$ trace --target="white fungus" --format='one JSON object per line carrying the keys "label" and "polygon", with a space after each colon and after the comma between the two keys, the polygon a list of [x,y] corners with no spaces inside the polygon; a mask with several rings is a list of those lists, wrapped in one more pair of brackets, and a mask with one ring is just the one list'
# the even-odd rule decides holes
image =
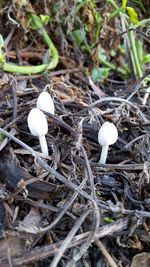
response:
{"label": "white fungus", "polygon": [[48,156],[48,149],[46,140],[45,135],[47,134],[48,130],[48,125],[47,120],[45,115],[42,111],[37,108],[33,108],[29,113],[27,120],[28,122],[28,126],[30,130],[31,134],[39,138],[39,140],[42,152],[44,155]]}
{"label": "white fungus", "polygon": [[37,108],[38,108],[44,111],[52,114],[53,116],[54,114],[54,103],[49,93],[44,91],[45,92],[40,93],[40,94],[37,100]]}
{"label": "white fungus", "polygon": [[115,143],[117,141],[118,137],[118,131],[116,127],[113,123],[107,122],[105,122],[99,130],[98,135],[98,141],[99,143],[102,147],[101,158],[100,156],[99,164],[105,164],[106,162],[108,151],[109,145],[111,145]]}

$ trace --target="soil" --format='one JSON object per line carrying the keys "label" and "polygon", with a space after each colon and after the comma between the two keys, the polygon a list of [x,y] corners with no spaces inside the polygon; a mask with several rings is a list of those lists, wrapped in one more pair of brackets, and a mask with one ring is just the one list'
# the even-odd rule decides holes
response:
{"label": "soil", "polygon": [[[141,63],[141,75],[135,72],[127,36],[128,32],[133,32],[136,39],[142,41],[142,52],[149,57],[149,24],[140,28],[132,28],[124,31],[122,19],[120,14],[125,14],[126,9],[120,13],[115,14],[110,1],[74,1],[70,0],[46,1],[13,1],[0,1],[0,32],[4,43],[0,40],[0,88],[0,231],[0,267],[15,267],[19,266],[30,267],[74,267],[117,267],[129,267],[150,266],[150,101],[148,93],[144,104],[145,91],[149,86],[150,71],[148,62]],[[42,91],[47,91],[53,99],[55,110],[54,115],[44,111],[48,125],[48,131],[46,138],[49,153],[48,157],[42,153],[38,138],[29,131],[27,120],[30,110],[36,107],[37,98]],[[99,162],[102,148],[98,141],[98,131],[105,122],[113,123],[117,127],[118,133],[118,140],[109,147],[105,165]],[[127,1],[128,7],[135,11],[140,22],[149,18],[149,1]],[[55,66],[50,69],[50,63],[54,60],[55,56],[44,37],[46,31],[59,56]],[[45,66],[42,71],[31,70],[27,73],[18,67],[28,67]],[[32,19],[33,13],[40,24],[39,28]],[[99,60],[101,53],[106,61]],[[39,118],[36,118],[36,124],[40,124]],[[114,3],[121,7],[120,1]],[[127,18],[133,20],[133,14]]]}

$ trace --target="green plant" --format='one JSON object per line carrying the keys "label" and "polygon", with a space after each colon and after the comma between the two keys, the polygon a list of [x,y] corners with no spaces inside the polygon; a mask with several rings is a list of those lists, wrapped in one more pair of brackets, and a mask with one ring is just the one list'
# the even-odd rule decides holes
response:
{"label": "green plant", "polygon": [[[127,5],[127,0],[122,0],[122,3],[119,7],[114,0],[108,0],[108,2],[114,10],[110,14],[109,19],[111,20],[118,16],[120,17],[120,25],[122,25],[125,30],[124,34],[126,35],[125,41],[127,41],[124,46],[118,46],[119,55],[123,55],[121,62],[121,66],[117,67],[116,64],[110,62],[109,57],[103,50],[98,51],[98,56],[99,62],[102,67],[100,68],[94,68],[92,72],[92,77],[94,81],[100,80],[108,77],[109,73],[116,70],[123,78],[128,78],[131,72],[127,62],[124,61],[124,57],[129,51],[132,64],[132,68],[134,73],[135,78],[138,79],[142,77],[144,72],[146,68],[146,64],[150,62],[150,54],[145,53],[143,44],[142,40],[137,35],[136,30],[143,27],[150,22],[150,19],[144,19],[139,21],[138,16],[136,10],[132,7]],[[147,77],[143,82],[144,87],[148,86],[150,81],[150,77]],[[140,1],[137,3],[141,10],[145,12],[144,5]],[[144,98],[143,103],[145,104],[148,94],[146,94]],[[105,75],[102,74],[105,68]],[[113,53],[115,55],[114,50]],[[138,1],[133,1],[136,2]],[[117,52],[117,47],[116,50]],[[111,57],[112,59],[112,54]]]}
{"label": "green plant", "polygon": [[110,70],[110,68],[106,68],[102,67],[104,68],[93,68],[92,73],[92,80],[95,82],[99,80],[103,80],[107,78],[109,74]]}
{"label": "green plant", "polygon": [[[89,52],[90,53],[92,49],[98,40],[99,37],[101,24],[102,18],[96,8],[96,4],[94,0],[78,0],[76,4],[73,13],[74,18],[75,16],[74,22],[73,29],[71,33],[72,38],[77,46],[83,51]],[[89,37],[90,34],[90,39]]]}
{"label": "green plant", "polygon": [[[134,74],[137,80],[143,76],[143,72],[146,68],[146,67],[145,63],[149,63],[150,61],[150,56],[144,52],[144,49],[142,41],[137,37],[136,33],[136,29],[144,26],[150,22],[150,19],[144,19],[140,21],[138,20],[138,16],[134,8],[132,7],[127,6],[127,0],[122,0],[122,5],[118,12],[118,7],[115,3],[114,0],[108,0],[108,1],[113,7],[120,16],[125,27],[127,32],[128,41],[128,45],[130,49],[130,55],[132,63]],[[143,82],[143,87],[147,87],[150,81],[150,77],[147,77]],[[143,104],[147,104],[146,103],[149,93],[147,92],[144,97],[143,102]],[[139,6],[143,9],[143,4]]]}
{"label": "green plant", "polygon": [[115,220],[109,217],[106,217],[106,215],[103,219],[104,222],[107,223],[111,223],[115,222]]}
{"label": "green plant", "polygon": [[0,69],[6,72],[16,73],[23,74],[34,74],[44,72],[44,71],[53,69],[57,66],[58,62],[58,54],[57,50],[54,45],[47,33],[43,27],[41,20],[36,14],[30,13],[29,16],[31,20],[35,30],[37,30],[42,36],[44,40],[47,45],[49,50],[48,50],[51,55],[52,58],[50,62],[46,64],[42,64],[37,66],[19,66],[15,64],[7,63],[5,57],[5,56],[2,50],[4,44],[2,35],[0,35]]}

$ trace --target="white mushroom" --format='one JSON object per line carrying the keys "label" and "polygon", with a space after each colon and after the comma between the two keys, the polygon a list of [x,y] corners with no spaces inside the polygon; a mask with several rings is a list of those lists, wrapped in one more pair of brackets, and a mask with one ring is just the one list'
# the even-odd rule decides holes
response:
{"label": "white mushroom", "polygon": [[46,112],[48,112],[52,114],[53,116],[54,114],[54,103],[49,93],[47,92],[44,92],[40,93],[40,94],[37,100],[37,108],[38,108]]}
{"label": "white mushroom", "polygon": [[117,141],[118,137],[118,131],[116,127],[113,123],[107,122],[105,122],[100,129],[98,133],[98,141],[99,143],[102,147],[101,158],[100,156],[99,164],[105,164],[106,162],[108,151],[109,145],[111,145],[115,143]]}
{"label": "white mushroom", "polygon": [[29,113],[27,120],[28,122],[28,126],[30,130],[31,134],[39,138],[39,140],[42,152],[44,155],[48,156],[48,149],[46,140],[45,135],[47,134],[48,130],[48,125],[47,120],[45,115],[42,111],[37,108],[33,108]]}

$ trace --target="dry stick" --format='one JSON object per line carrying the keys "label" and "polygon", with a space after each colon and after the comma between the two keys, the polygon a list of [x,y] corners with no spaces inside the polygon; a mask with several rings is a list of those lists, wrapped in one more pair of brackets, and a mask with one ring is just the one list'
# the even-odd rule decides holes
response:
{"label": "dry stick", "polygon": [[10,138],[18,144],[27,150],[31,153],[31,155],[35,157],[37,162],[40,165],[45,169],[68,187],[72,189],[72,190],[77,192],[87,199],[90,200],[94,205],[95,203],[95,202],[92,198],[91,196],[90,196],[85,192],[79,188],[79,187],[68,180],[62,175],[56,171],[46,163],[42,159],[39,155],[39,154],[26,144],[6,131],[4,129],[0,128],[0,132],[4,134],[5,135]]}
{"label": "dry stick", "polygon": [[50,267],[56,267],[58,263],[65,251],[68,247],[76,233],[82,224],[85,219],[92,210],[88,210],[82,214],[76,222],[72,229],[71,230],[68,234],[65,240],[64,240],[59,248],[58,252],[53,259],[50,265]]}
{"label": "dry stick", "polygon": [[[39,157],[37,152],[34,151],[34,150],[24,143],[17,138],[16,138],[6,131],[0,128],[0,132],[1,132],[12,139],[17,143],[22,146],[26,149],[30,151],[32,155],[36,157],[37,163],[38,161],[40,165],[47,170],[52,174],[59,180],[68,186],[72,189],[76,191],[83,196],[92,202],[94,206],[97,206],[96,202],[85,192],[82,190],[80,188],[69,181],[57,172],[54,170],[49,166]],[[40,229],[39,228],[39,232],[43,232],[48,230],[52,228],[60,219],[64,214],[67,211],[65,210],[61,212],[54,222],[50,225],[44,228]],[[72,200],[73,202],[76,197],[76,194],[74,194],[72,198]],[[79,185],[81,186],[85,183],[83,182],[82,182],[83,184]],[[68,207],[69,202],[66,207],[68,208]]]}
{"label": "dry stick", "polygon": [[140,88],[142,84],[144,79],[150,74],[150,70],[146,70],[148,71],[145,71],[144,75],[135,82],[132,88],[132,93],[128,96],[126,100],[130,100],[138,91]]}
{"label": "dry stick", "polygon": [[95,198],[95,204],[93,212],[94,215],[92,227],[91,231],[87,239],[83,245],[81,247],[78,253],[77,253],[73,256],[72,260],[68,262],[66,267],[70,267],[74,266],[74,265],[85,253],[91,244],[94,237],[96,238],[97,233],[100,222],[100,214],[98,206],[96,202],[96,196],[95,192],[94,179],[92,173],[92,172],[88,159],[86,152],[83,146],[84,145],[81,145],[81,149],[85,159],[86,170],[86,174],[88,177],[89,182],[91,187],[91,194],[93,198],[94,200]]}
{"label": "dry stick", "polygon": [[[147,164],[147,167],[150,168],[150,164],[149,162],[145,162],[141,164],[119,164],[121,163],[117,164],[100,164],[93,162],[90,161],[90,165],[95,168],[95,169],[99,171],[103,171],[114,170],[114,169],[119,170],[142,170],[144,169],[144,165]],[[85,164],[85,160],[80,157],[76,155],[73,155],[74,159],[83,164]]]}
{"label": "dry stick", "polygon": [[[144,79],[150,74],[149,72],[150,72],[149,68],[147,71],[145,71],[144,75],[135,82],[131,90],[132,90],[132,93],[125,99],[129,101],[139,90],[142,84]],[[124,105],[126,103],[121,104],[118,108],[119,109],[121,109]],[[149,93],[148,94],[149,96]]]}
{"label": "dry stick", "polygon": [[[28,264],[26,263],[32,262],[46,258],[51,256],[57,253],[62,243],[63,242],[59,242],[59,243],[49,245],[41,247],[37,247],[31,250],[32,251],[23,252],[23,255],[21,255],[17,257],[12,259],[13,263],[13,266],[23,266],[23,264]],[[108,235],[112,235],[115,232],[120,231],[128,227],[128,223],[129,219],[127,218],[116,221],[117,222],[113,223],[100,227],[97,233],[97,238],[101,238]],[[89,234],[89,232],[87,232],[82,234],[81,234],[74,237],[68,247],[68,248],[72,248],[78,246],[84,242],[85,242]],[[94,239],[93,237],[92,242],[96,241]]]}
{"label": "dry stick", "polygon": [[81,260],[81,258],[86,252],[89,247],[93,241],[93,235],[94,237],[93,232],[94,231],[91,231],[89,236],[88,237],[85,241],[85,242],[81,247],[79,251],[79,252],[72,256],[74,257],[67,263],[66,267],[70,267],[75,266],[75,264],[80,258]]}
{"label": "dry stick", "polygon": [[16,86],[16,82],[14,78],[13,78],[10,83],[11,89],[12,87],[13,99],[13,120],[16,119],[17,115],[17,101]]}
{"label": "dry stick", "polygon": [[55,121],[56,121],[57,124],[65,129],[69,132],[73,134],[77,134],[76,133],[73,128],[62,120],[56,115],[54,115],[50,113],[43,111],[44,113]]}
{"label": "dry stick", "polygon": [[[99,210],[98,206],[96,202],[96,196],[94,186],[94,181],[92,173],[89,162],[88,161],[87,155],[85,150],[83,146],[81,144],[81,149],[83,154],[85,158],[86,165],[86,169],[89,182],[91,186],[92,197],[95,201],[94,205],[94,209],[93,211],[95,216],[95,220],[93,220],[93,226],[89,236],[86,241],[84,245],[80,250],[80,251],[74,258],[73,262],[77,261],[78,259],[82,257],[82,256],[88,248],[91,243],[91,241],[93,237],[96,233],[99,226],[100,221],[100,217]],[[52,262],[50,266],[56,266],[59,261],[65,250],[63,251],[59,251],[56,255]],[[72,240],[67,237],[70,241],[71,243],[71,241]],[[64,243],[63,247],[65,247],[65,244],[67,243]],[[71,264],[70,266],[72,266],[72,261]],[[69,232],[69,234],[68,237],[70,234]]]}
{"label": "dry stick", "polygon": [[147,160],[147,163],[146,161],[141,164],[120,164],[120,162],[117,166],[117,164],[106,164],[105,166],[101,164],[100,167],[97,163],[91,162],[91,166],[95,167],[97,171],[98,170],[100,171],[104,170],[102,171],[115,170],[113,169],[118,170],[133,170],[131,171],[136,170],[143,170],[145,168],[145,164],[148,168],[150,168],[150,164]]}
{"label": "dry stick", "polygon": [[129,148],[130,147],[136,142],[146,136],[146,134],[144,134],[135,138],[131,141],[125,145],[123,149],[128,150]]}
{"label": "dry stick", "polygon": [[[136,210],[128,210],[121,207],[119,208],[117,205],[113,207],[109,205],[108,207],[106,204],[101,203],[101,202],[100,200],[98,204],[100,208],[101,209],[105,209],[103,210],[109,211],[115,214],[117,213],[118,214],[120,213],[122,215],[126,215],[138,217],[145,217],[150,218],[150,212],[146,211],[143,210],[143,211],[135,209]],[[145,204],[147,203],[148,206],[149,202],[149,198],[146,203],[146,201],[145,200]]]}
{"label": "dry stick", "polygon": [[[2,142],[0,145],[0,152],[7,144],[8,142],[9,144],[9,139],[7,136]],[[14,135],[17,133],[16,129],[12,128],[10,132],[13,136]]]}
{"label": "dry stick", "polygon": [[24,113],[20,115],[16,118],[14,119],[3,128],[5,131],[7,129],[14,124],[19,120],[25,116],[26,112],[24,112]]}
{"label": "dry stick", "polygon": [[98,247],[100,251],[101,251],[103,255],[106,259],[108,262],[109,266],[114,267],[118,267],[114,260],[108,252],[100,240],[96,240],[95,243]]}
{"label": "dry stick", "polygon": [[[4,47],[7,55],[7,48],[10,42],[15,31],[16,27],[17,26],[13,25],[11,30],[10,31],[8,35],[5,39],[4,43]],[[1,10],[2,10],[2,9],[1,8]]]}
{"label": "dry stick", "polygon": [[117,97],[100,97],[102,98],[98,100],[93,103],[88,107],[90,108],[94,108],[92,107],[99,106],[102,102],[111,101],[122,102],[127,104],[133,108],[137,111],[144,122],[144,123],[148,123],[149,122],[145,116],[137,106],[129,101],[128,100]]}
{"label": "dry stick", "polygon": [[[59,213],[57,212],[59,212],[59,208],[57,208],[49,204],[45,204],[32,200],[28,198],[26,198],[19,196],[15,196],[15,200],[16,199],[20,201],[26,202],[32,205],[32,206],[39,207],[41,209],[47,210],[55,212]],[[74,220],[78,218],[73,214],[67,211],[66,210],[66,214],[72,218]]]}
{"label": "dry stick", "polygon": [[[67,211],[68,209],[73,203],[78,195],[79,194],[75,192],[69,200],[69,202],[68,200],[64,206],[63,206],[61,211],[56,218],[51,224],[46,227],[39,230],[39,232],[44,232],[49,230],[53,228],[60,220]],[[86,179],[84,179],[80,185],[79,188],[82,189],[86,181]]]}
{"label": "dry stick", "polygon": [[[55,76],[64,75],[62,74],[70,73],[79,72],[81,71],[80,68],[74,68],[72,69],[68,69],[56,71],[50,72],[50,74],[48,74],[48,77],[51,78]],[[18,76],[17,74],[16,79],[17,80],[32,79],[36,79],[41,77],[44,75],[42,74],[39,74],[35,75],[27,75],[29,76],[25,75],[20,75]]]}
{"label": "dry stick", "polygon": [[143,217],[145,217],[150,218],[150,212],[145,211],[133,210],[127,210],[125,209],[121,210],[120,208],[121,213],[125,215],[135,216],[140,217],[138,216]]}
{"label": "dry stick", "polygon": [[[92,228],[89,235],[82,246],[81,247],[78,253],[75,254],[71,260],[71,261],[68,262],[66,266],[66,267],[70,267],[74,266],[77,261],[84,255],[89,247],[93,241],[91,241],[97,237],[94,236],[96,236],[98,229],[96,227],[97,220],[94,218],[92,226]],[[96,215],[96,210],[94,216],[95,214],[95,218],[97,214]],[[99,212],[98,213],[99,215]]]}
{"label": "dry stick", "polygon": [[[90,197],[89,198],[88,194],[81,190],[75,185],[70,182],[65,178],[61,175],[46,164],[38,155],[38,153],[37,153],[31,148],[27,145],[21,141],[19,139],[12,136],[11,135],[11,134],[0,128],[0,132],[1,132],[11,138],[20,145],[24,147],[26,149],[30,151],[33,156],[36,156],[36,158],[40,165],[54,175],[55,175],[55,177],[66,184],[74,190],[75,190],[86,198],[90,200],[91,200],[95,207],[96,204],[97,205],[94,200]],[[47,226],[45,229],[41,229],[42,232],[47,230],[48,230]]]}
{"label": "dry stick", "polygon": [[83,154],[85,161],[87,172],[87,176],[88,174],[89,181],[91,188],[91,194],[92,198],[96,200],[95,188],[94,181],[94,180],[91,169],[88,159],[87,154],[85,150],[83,145],[81,145],[81,150]]}
{"label": "dry stick", "polygon": [[85,241],[85,242],[81,247],[78,253],[75,254],[71,260],[67,263],[66,267],[70,267],[74,266],[77,261],[84,255],[89,247],[93,241],[95,235],[95,231],[96,233],[98,232],[96,231],[95,230],[96,228],[97,231],[96,227],[95,228],[94,230],[94,227],[95,225],[93,223],[93,228],[90,233],[86,240]]}
{"label": "dry stick", "polygon": [[7,239],[5,239],[5,241],[7,248],[7,253],[6,251],[7,255],[7,259],[9,264],[9,267],[13,267],[12,260],[10,253],[10,250],[9,245]]}

